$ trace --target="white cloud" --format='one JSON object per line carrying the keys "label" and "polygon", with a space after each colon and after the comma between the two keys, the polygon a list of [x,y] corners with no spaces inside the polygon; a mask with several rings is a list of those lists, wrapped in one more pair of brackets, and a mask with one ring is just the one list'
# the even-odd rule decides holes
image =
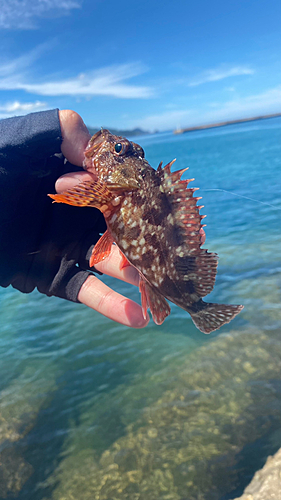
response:
{"label": "white cloud", "polygon": [[221,104],[221,105],[216,111],[216,117],[223,120],[226,119],[246,118],[248,117],[281,112],[281,86],[277,86],[277,87],[269,89],[261,93],[243,97],[238,97]]}
{"label": "white cloud", "polygon": [[50,44],[43,44],[32,51],[16,59],[8,61],[0,61],[0,90],[22,90],[36,95],[53,96],[65,95],[78,96],[85,96],[102,95],[111,96],[119,98],[147,98],[154,94],[151,87],[134,85],[124,82],[143,73],[148,70],[144,65],[137,63],[131,63],[106,67],[84,73],[71,78],[51,80],[46,77],[44,81],[38,82],[38,77],[34,83],[35,78],[30,76],[32,64],[45,50],[50,48]]}
{"label": "white cloud", "polygon": [[190,82],[189,82],[188,86],[192,87],[200,85],[209,82],[218,81],[227,78],[235,76],[248,75],[254,74],[254,70],[252,68],[245,66],[235,66],[230,68],[217,68],[208,70],[203,72],[196,78]]}
{"label": "white cloud", "polygon": [[140,126],[146,130],[152,131],[157,129],[161,131],[165,130],[203,125],[236,119],[253,117],[281,112],[281,86],[277,86],[260,93],[244,97],[240,97],[220,103],[216,102],[205,103],[203,108],[169,111],[164,113],[149,115],[141,119],[131,120],[129,126],[132,127]]}
{"label": "white cloud", "polygon": [[67,0],[63,0],[59,1],[55,0],[0,0],[0,29],[33,29],[37,27],[35,21],[36,18],[56,16],[55,17],[68,14],[70,10],[80,8],[81,4],[81,1]]}
{"label": "white cloud", "polygon": [[145,98],[150,97],[153,93],[151,88],[144,86],[131,85],[123,82],[144,72],[144,66],[137,64],[125,64],[123,65],[116,65],[81,74],[73,78],[62,80],[52,81],[48,81],[44,83],[18,83],[16,87],[31,93],[48,96],[69,95],[75,96],[84,95],[88,96],[97,95],[104,95],[122,98]]}
{"label": "white cloud", "polygon": [[0,82],[2,78],[12,78],[13,76],[17,79],[22,78],[25,73],[30,70],[31,65],[46,51],[51,49],[54,45],[54,41],[48,41],[50,42],[40,44],[36,47],[30,51],[18,57],[13,59],[9,58],[9,59],[3,57],[3,52],[0,56]]}
{"label": "white cloud", "polygon": [[6,116],[11,116],[19,113],[22,114],[29,113],[35,111],[40,111],[46,109],[47,109],[47,104],[44,102],[40,101],[21,103],[18,101],[13,101],[15,102],[10,102],[3,104],[5,105],[0,105],[0,111],[5,113]]}

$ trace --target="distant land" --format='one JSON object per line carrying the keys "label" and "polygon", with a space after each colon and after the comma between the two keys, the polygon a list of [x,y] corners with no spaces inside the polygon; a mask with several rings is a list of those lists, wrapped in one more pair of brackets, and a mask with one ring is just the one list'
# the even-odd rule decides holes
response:
{"label": "distant land", "polygon": [[267,119],[279,117],[281,116],[281,113],[274,113],[276,114],[271,114],[267,115],[252,117],[221,122],[210,124],[204,125],[185,128],[181,128],[174,130],[174,134],[178,134],[195,131],[208,129],[211,128],[215,128],[220,127],[241,123]]}
{"label": "distant land", "polygon": [[[119,136],[128,137],[151,134],[150,132],[142,130],[141,128],[137,128],[129,130],[125,129],[116,129],[109,127],[104,127],[102,128],[107,129],[113,134]],[[99,128],[89,127],[88,125],[89,134],[93,135],[98,131],[100,130],[100,126]]]}
{"label": "distant land", "polygon": [[[180,134],[188,132],[196,131],[227,126],[229,125],[260,120],[268,119],[272,118],[281,117],[281,113],[271,114],[265,115],[239,119],[220,122],[209,124],[184,128],[179,128],[174,130],[174,134]],[[158,133],[158,131],[151,132],[144,130],[140,128],[128,129],[117,129],[110,127],[103,127],[104,129],[108,129],[113,134],[118,136],[129,137],[147,135]],[[88,126],[89,134],[93,135],[102,128],[100,127],[94,127]]]}

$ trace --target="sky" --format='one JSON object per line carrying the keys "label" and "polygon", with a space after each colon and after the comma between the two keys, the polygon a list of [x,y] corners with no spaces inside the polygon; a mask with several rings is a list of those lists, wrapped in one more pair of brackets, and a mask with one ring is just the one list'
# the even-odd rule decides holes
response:
{"label": "sky", "polygon": [[281,0],[117,0],[0,0],[0,118],[55,108],[72,109],[80,114],[88,126],[125,129],[139,127],[149,131],[162,131],[266,114],[281,112]]}

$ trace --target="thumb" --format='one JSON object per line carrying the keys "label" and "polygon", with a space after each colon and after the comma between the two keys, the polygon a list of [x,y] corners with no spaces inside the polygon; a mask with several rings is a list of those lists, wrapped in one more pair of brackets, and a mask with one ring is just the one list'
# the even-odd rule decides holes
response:
{"label": "thumb", "polygon": [[59,117],[63,141],[61,146],[61,150],[63,154],[67,159],[71,163],[78,166],[82,166],[84,158],[84,152],[88,142],[91,136],[90,135],[87,128],[79,114],[74,111],[70,110],[60,110],[59,113]]}

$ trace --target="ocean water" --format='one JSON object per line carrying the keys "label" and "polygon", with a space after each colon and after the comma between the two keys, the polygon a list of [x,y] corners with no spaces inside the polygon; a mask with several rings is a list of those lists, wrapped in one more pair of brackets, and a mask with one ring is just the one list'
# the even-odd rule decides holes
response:
{"label": "ocean water", "polygon": [[[145,150],[149,162],[156,167],[161,159],[166,163],[177,156],[176,168],[190,167],[185,177],[194,177],[193,187],[199,187],[207,223],[205,248],[218,253],[220,257],[216,285],[208,300],[223,303],[244,304],[245,308],[232,322],[210,336],[197,331],[187,313],[173,305],[171,315],[161,327],[150,322],[145,330],[135,330],[116,324],[81,305],[43,296],[36,292],[26,296],[10,288],[0,290],[0,498],[24,500],[229,500],[239,496],[255,472],[281,445],[281,234],[280,230],[281,200],[281,118],[179,135],[168,133],[136,138]],[[140,302],[138,289],[104,276],[108,285]]]}

